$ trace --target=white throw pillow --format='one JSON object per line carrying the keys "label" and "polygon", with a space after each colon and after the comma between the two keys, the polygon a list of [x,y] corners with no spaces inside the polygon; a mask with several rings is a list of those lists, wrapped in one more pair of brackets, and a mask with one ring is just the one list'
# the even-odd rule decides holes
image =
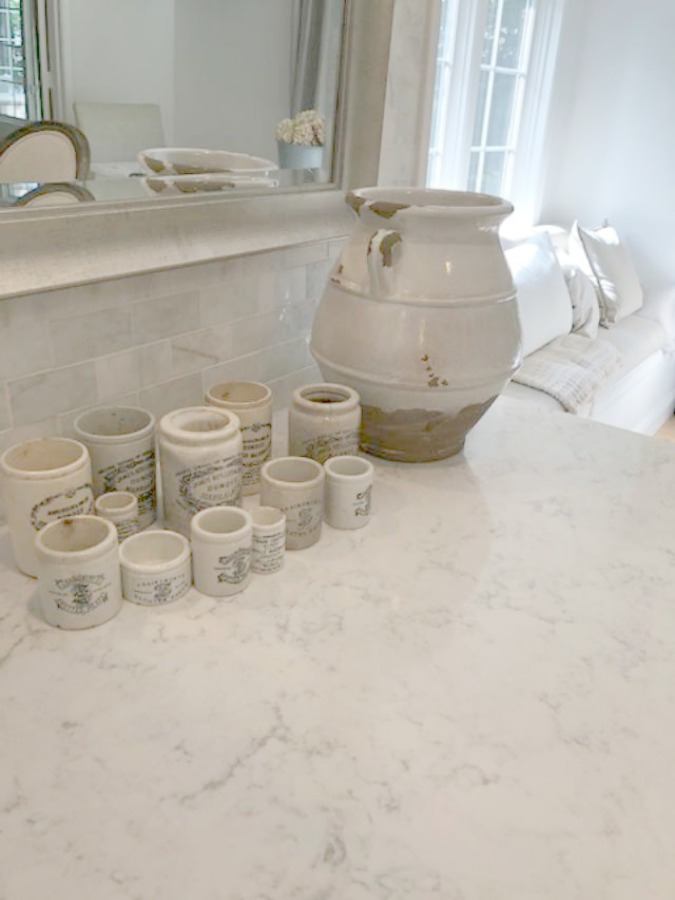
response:
{"label": "white throw pillow", "polygon": [[598,297],[600,304],[600,320],[603,325],[610,326],[640,309],[643,303],[643,291],[626,247],[621,241],[615,229],[609,225],[591,229],[581,228],[576,221],[571,229],[569,245],[570,254],[575,262],[593,279],[598,289]]}
{"label": "white throw pillow", "polygon": [[529,237],[506,250],[505,254],[517,292],[517,301],[522,332],[523,356],[528,355],[559,336],[569,333],[572,327],[572,308],[563,273],[558,263],[550,238],[545,233]]}
{"label": "white throw pillow", "polygon": [[556,254],[565,279],[572,307],[572,332],[594,339],[598,336],[600,317],[600,312],[596,288],[594,282],[574,263],[569,255],[563,250],[557,249]]}

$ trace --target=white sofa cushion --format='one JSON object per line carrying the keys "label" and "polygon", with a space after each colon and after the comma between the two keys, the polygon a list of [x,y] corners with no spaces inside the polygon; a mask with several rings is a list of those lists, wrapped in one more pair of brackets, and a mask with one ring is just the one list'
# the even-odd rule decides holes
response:
{"label": "white sofa cushion", "polygon": [[597,287],[600,306],[600,320],[603,325],[610,326],[640,309],[643,303],[643,291],[627,249],[621,240],[615,228],[610,225],[592,229],[581,228],[576,221],[570,231],[569,248],[570,255],[594,281]]}
{"label": "white sofa cushion", "polygon": [[506,249],[505,254],[517,292],[517,300],[522,332],[523,355],[526,356],[548,343],[556,337],[569,333],[572,327],[572,308],[565,280],[550,239],[547,234],[535,234]]}

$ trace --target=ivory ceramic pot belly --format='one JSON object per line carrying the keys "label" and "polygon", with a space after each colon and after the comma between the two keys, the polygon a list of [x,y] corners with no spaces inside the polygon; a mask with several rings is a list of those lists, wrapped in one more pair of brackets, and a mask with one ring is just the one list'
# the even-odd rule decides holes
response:
{"label": "ivory ceramic pot belly", "polygon": [[498,228],[513,206],[499,198],[481,194],[407,188],[365,188],[351,192],[346,199],[358,216],[358,226],[331,274],[312,326],[311,351],[327,381],[349,385],[360,394],[362,407],[361,448],[371,454],[398,461],[426,461],[449,457],[462,449],[466,435],[493,402],[521,363],[520,327],[513,283],[498,237]]}

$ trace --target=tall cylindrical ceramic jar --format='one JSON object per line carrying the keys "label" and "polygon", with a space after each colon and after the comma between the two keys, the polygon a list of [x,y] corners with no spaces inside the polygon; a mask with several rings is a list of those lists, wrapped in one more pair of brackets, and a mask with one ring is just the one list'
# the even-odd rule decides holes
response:
{"label": "tall cylindrical ceramic jar", "polygon": [[294,390],[289,411],[289,455],[309,457],[321,463],[334,456],[355,454],[359,447],[359,432],[361,421],[361,410],[358,393],[351,388],[340,384],[323,383],[303,386]]}
{"label": "tall cylindrical ceramic jar", "polygon": [[214,385],[206,391],[205,399],[208,404],[231,410],[238,416],[242,432],[243,448],[242,493],[248,495],[257,493],[260,488],[260,469],[271,458],[272,408],[272,393],[268,386],[259,382],[234,381]]}
{"label": "tall cylindrical ceramic jar", "polygon": [[178,409],[166,414],[159,422],[159,451],[165,522],[165,527],[189,537],[192,516],[201,510],[215,506],[240,505],[242,492],[242,439],[239,420],[235,414],[227,410],[211,406]]}
{"label": "tall cylindrical ceramic jar", "polygon": [[448,457],[461,450],[467,433],[494,401],[521,362],[520,328],[513,282],[498,238],[498,227],[513,207],[498,197],[474,193],[405,188],[365,188],[349,193],[347,200],[359,219],[355,231],[331,274],[312,326],[311,350],[326,380],[352,386],[361,396],[362,413],[361,446],[366,452],[398,461],[424,461]]}
{"label": "tall cylindrical ceramic jar", "polygon": [[9,448],[0,459],[7,517],[14,555],[18,568],[26,574],[35,577],[38,573],[38,561],[35,548],[35,534],[52,521],[76,515],[94,513],[91,460],[87,448],[78,441],[55,437],[28,441]]}
{"label": "tall cylindrical ceramic jar", "polygon": [[73,630],[91,627],[106,622],[120,611],[122,598],[117,531],[111,522],[96,516],[83,515],[52,522],[40,531],[36,537],[36,550],[39,561],[39,579],[38,586],[42,611],[47,622],[54,626]]}
{"label": "tall cylindrical ceramic jar", "polygon": [[139,528],[144,529],[156,520],[156,498],[155,419],[149,411],[140,408],[111,406],[88,410],[78,416],[74,424],[74,431],[77,438],[88,447],[92,460],[95,497],[109,491],[127,491],[137,496],[139,507]]}

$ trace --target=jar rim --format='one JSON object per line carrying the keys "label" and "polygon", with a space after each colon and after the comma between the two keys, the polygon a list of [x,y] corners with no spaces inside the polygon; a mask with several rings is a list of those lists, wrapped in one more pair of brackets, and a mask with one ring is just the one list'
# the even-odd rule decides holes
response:
{"label": "jar rim", "polygon": [[[120,561],[121,567],[135,573],[161,574],[170,572],[184,565],[191,555],[190,543],[182,534],[168,529],[151,529],[129,536],[119,545]],[[158,544],[162,544],[167,548],[168,556],[155,562],[143,561],[138,555],[144,544]]]}
{"label": "jar rim", "polygon": [[[272,486],[281,488],[285,491],[299,491],[322,484],[325,479],[325,471],[320,463],[308,457],[286,456],[271,460],[264,464],[261,470],[261,481],[266,481]],[[307,477],[299,477],[303,469],[307,473]],[[292,472],[298,472],[297,477],[292,476]],[[281,476],[285,471],[286,477]]]}
{"label": "jar rim", "polygon": [[160,421],[160,432],[166,437],[177,442],[188,444],[196,444],[213,443],[238,434],[240,430],[240,422],[235,413],[222,407],[205,405],[177,409],[165,414]]}
{"label": "jar rim", "polygon": [[[260,382],[239,380],[213,384],[205,393],[205,401],[220,408],[232,409],[235,411],[239,409],[243,410],[255,408],[271,401],[272,393],[268,386]],[[240,396],[248,392],[251,396],[247,398]],[[221,396],[226,392],[231,396]]]}
{"label": "jar rim", "polygon": [[[76,471],[90,460],[88,448],[82,443],[74,439],[59,437],[47,437],[21,442],[7,449],[0,458],[0,466],[6,476],[18,479],[32,480],[49,479],[66,475]],[[49,465],[49,452],[61,451],[64,460],[58,465]],[[22,455],[25,459],[25,465],[20,464]]]}
{"label": "jar rim", "polygon": [[[144,438],[152,434],[155,426],[155,419],[152,413],[140,407],[111,405],[96,407],[80,413],[73,424],[74,431],[81,440],[86,443],[100,443],[104,444],[121,443]],[[99,422],[98,428],[94,423],[98,418]]]}
{"label": "jar rim", "polygon": [[352,388],[342,384],[326,382],[300,386],[292,391],[292,402],[294,406],[316,415],[330,415],[334,413],[342,413],[350,411],[356,408],[360,402],[359,394]]}
{"label": "jar rim", "polygon": [[[253,526],[253,519],[249,512],[239,507],[233,506],[219,506],[202,510],[193,516],[191,523],[191,531],[192,539],[208,543],[220,543],[243,538],[252,532]],[[216,527],[218,520],[228,520],[232,520],[234,527],[230,530]],[[209,520],[215,520],[214,524],[209,525]]]}
{"label": "jar rim", "polygon": [[[78,515],[52,521],[42,528],[36,535],[35,542],[38,553],[44,557],[53,561],[66,559],[81,562],[99,555],[117,544],[118,540],[116,527],[109,520],[93,515]],[[67,545],[68,539],[75,543],[71,550]]]}

